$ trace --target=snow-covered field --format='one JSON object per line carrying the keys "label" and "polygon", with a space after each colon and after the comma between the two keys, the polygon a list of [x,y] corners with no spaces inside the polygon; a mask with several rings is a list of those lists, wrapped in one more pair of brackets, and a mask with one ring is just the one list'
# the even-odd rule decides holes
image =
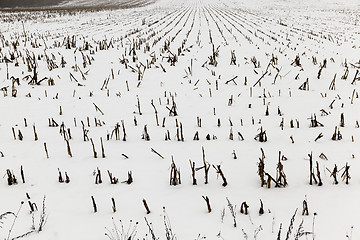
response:
{"label": "snow-covered field", "polygon": [[147,5],[156,2],[153,0],[116,0],[118,1],[112,0],[64,0],[64,1],[57,5],[55,6],[58,7],[109,7],[119,7],[128,8],[139,7]]}
{"label": "snow-covered field", "polygon": [[[142,7],[121,9],[61,11],[0,12],[0,174],[0,239],[152,239],[259,239],[283,239],[360,240],[360,162],[360,114],[359,83],[360,53],[359,2],[335,0],[310,1],[282,0],[271,1],[161,0]],[[241,212],[241,205],[248,205],[247,214]],[[144,199],[148,205],[150,213],[145,209]],[[212,211],[207,209],[206,196]],[[59,183],[59,171],[64,181]],[[205,184],[206,169],[209,183]]]}

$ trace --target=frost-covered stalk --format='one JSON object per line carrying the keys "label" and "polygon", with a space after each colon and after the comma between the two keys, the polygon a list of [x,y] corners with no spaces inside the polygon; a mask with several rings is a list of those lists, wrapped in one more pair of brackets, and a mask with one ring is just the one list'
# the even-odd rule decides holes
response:
{"label": "frost-covered stalk", "polygon": [[40,216],[39,225],[38,232],[41,232],[43,229],[47,221],[48,215],[46,211],[46,207],[45,203],[46,197],[45,195],[43,198],[42,206],[42,210]]}
{"label": "frost-covered stalk", "polygon": [[14,216],[14,219],[8,233],[7,239],[5,240],[9,240],[14,227],[20,211],[24,203],[23,201],[22,201],[18,210],[16,214],[12,213],[13,212],[8,212],[4,214],[0,215],[0,219],[6,216],[6,215],[10,215],[10,214]]}
{"label": "frost-covered stalk", "polygon": [[195,175],[196,170],[195,166],[195,162],[192,162],[190,159],[189,161],[192,173],[192,183],[193,185],[197,185],[197,181]]}
{"label": "frost-covered stalk", "polygon": [[141,200],[143,201],[143,204],[146,210],[146,213],[148,214],[152,213],[151,212],[149,208],[146,200],[145,199]]}
{"label": "frost-covered stalk", "polygon": [[247,205],[246,201],[242,203],[240,209],[240,213],[247,215],[248,214],[248,210],[249,206]]}
{"label": "frost-covered stalk", "polygon": [[112,209],[115,214],[116,211],[116,207],[115,200],[112,196],[111,200],[112,202]]}
{"label": "frost-covered stalk", "polygon": [[306,200],[304,200],[303,203],[303,208],[302,215],[304,215],[308,216],[309,214],[308,205]]}
{"label": "frost-covered stalk", "polygon": [[94,213],[98,212],[97,211],[97,206],[95,200],[93,196],[91,196],[93,207]]}
{"label": "frost-covered stalk", "polygon": [[93,154],[94,158],[97,158],[97,152],[96,152],[94,143],[92,138],[90,138],[90,139],[92,146]]}
{"label": "frost-covered stalk", "polygon": [[348,184],[349,184],[349,180],[351,179],[349,172],[350,165],[349,167],[348,164],[349,163],[346,163],[344,172],[343,173],[341,176],[343,181],[345,180],[345,183]]}
{"label": "frost-covered stalk", "polygon": [[72,154],[70,146],[69,140],[65,140],[67,145],[67,152],[70,157],[72,157]]}
{"label": "frost-covered stalk", "polygon": [[171,169],[170,174],[170,185],[177,186],[175,185],[181,184],[180,169],[178,168],[177,167],[172,157]]}
{"label": "frost-covered stalk", "polygon": [[264,213],[264,209],[262,200],[260,198],[260,204],[259,215],[265,214]]}
{"label": "frost-covered stalk", "polygon": [[230,211],[231,215],[233,219],[234,228],[235,227],[237,227],[236,216],[236,204],[235,206],[233,205],[232,204],[228,198],[226,198],[226,199],[228,203],[228,207]]}
{"label": "frost-covered stalk", "polygon": [[103,143],[102,137],[100,137],[101,146],[102,154],[102,158],[105,158],[106,157]]}
{"label": "frost-covered stalk", "polygon": [[291,235],[292,230],[294,226],[295,217],[298,209],[296,209],[293,216],[292,217],[290,221],[289,227],[287,232],[285,240],[289,240],[289,239]]}
{"label": "frost-covered stalk", "polygon": [[210,205],[210,201],[208,196],[202,196],[202,197],[205,201],[207,205],[208,212],[209,214],[212,210]]}
{"label": "frost-covered stalk", "polygon": [[213,165],[214,168],[219,175],[220,173],[221,179],[222,177],[223,182],[222,186],[224,187],[228,185],[227,181],[222,170],[221,169],[221,165]]}

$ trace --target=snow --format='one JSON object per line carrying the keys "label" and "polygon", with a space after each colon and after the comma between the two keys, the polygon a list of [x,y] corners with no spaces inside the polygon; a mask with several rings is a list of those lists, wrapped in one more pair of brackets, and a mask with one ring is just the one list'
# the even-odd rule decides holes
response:
{"label": "snow", "polygon": [[[8,86],[8,96],[0,92],[0,150],[4,155],[0,160],[0,171],[3,175],[0,184],[0,214],[10,211],[16,213],[24,200],[17,218],[10,214],[0,220],[0,239],[13,239],[32,230],[33,218],[35,230],[22,239],[107,239],[115,224],[121,232],[121,220],[126,231],[137,223],[135,239],[152,239],[145,218],[151,223],[157,239],[167,239],[164,222],[169,220],[176,239],[294,239],[302,220],[305,233],[300,239],[359,239],[360,192],[359,161],[359,129],[356,123],[360,109],[358,80],[353,81],[360,66],[358,1],[323,0],[319,1],[199,1],[160,1],[141,7],[98,10],[2,12],[0,19],[0,88]],[[280,150],[287,160],[281,160],[288,183],[286,187],[262,187],[257,171],[262,148],[265,154],[265,171],[275,178]],[[210,167],[208,184],[204,184],[204,168],[196,172],[197,186],[192,185],[190,159],[197,168],[203,166],[202,147]],[[309,156],[312,152],[315,176],[318,161],[323,186],[309,185]],[[38,85],[30,85],[33,67],[29,73],[26,59],[35,56],[39,80],[47,78]],[[180,170],[181,184],[174,186],[169,185],[172,160]],[[72,157],[67,153],[67,144],[60,132],[61,122],[70,129],[72,138],[68,139]],[[81,120],[93,141],[98,157],[94,159],[91,142],[84,140]],[[209,65],[213,49],[210,35],[216,50],[218,46],[217,66]],[[254,139],[262,127],[266,132],[269,141],[259,142]],[[347,185],[340,177],[348,163],[351,181]],[[225,187],[213,166],[220,165],[228,183]],[[7,168],[17,177],[18,184],[8,186]],[[58,183],[58,169],[69,176],[70,183]],[[235,206],[237,227],[234,227],[227,199]],[[41,232],[37,231],[43,208],[44,201],[46,222]],[[71,1],[65,7],[93,5],[90,1]],[[329,173],[337,164],[339,184],[335,184]],[[240,214],[240,204],[246,201],[249,206],[249,215]],[[310,118],[315,115],[323,127],[310,127]],[[340,131],[343,139],[336,141],[331,140],[336,126]],[[19,78],[20,86],[15,83],[16,97],[12,97],[12,77]],[[290,221],[297,208],[291,237],[287,238]],[[119,184],[110,184],[107,169],[119,180]],[[101,171],[103,183],[95,184],[97,167]],[[212,212],[208,213],[203,196],[209,196]],[[302,216],[304,199],[309,206],[309,216]],[[176,135],[182,123],[184,141],[178,141]],[[120,139],[110,135],[118,122]],[[133,60],[130,50],[135,43],[140,45]],[[57,68],[49,69],[45,55],[56,64]],[[236,65],[230,65],[231,50],[236,54]],[[309,78],[309,91],[298,89]],[[38,206],[34,213],[30,213],[29,200]],[[145,125],[151,141],[142,140]],[[133,176],[133,183],[125,184],[129,170]],[[178,116],[169,116],[175,101]],[[68,36],[70,44],[74,35],[76,39],[74,46],[66,47]],[[146,215],[143,199],[148,203],[151,213]],[[264,205],[264,214],[259,216],[260,198]],[[345,117],[345,127],[340,127],[340,113]],[[49,128],[49,120],[53,119],[59,126]],[[96,200],[97,212],[93,211],[91,196]],[[117,211],[113,213],[111,198],[115,199]],[[103,141],[105,158],[102,158],[100,137]],[[328,90],[335,74],[335,89]],[[122,119],[126,130],[126,142],[121,127]],[[108,49],[100,50],[100,43],[105,41]],[[278,62],[268,66],[273,54]],[[20,177],[21,165],[24,171],[25,184]],[[349,73],[347,79],[342,79],[347,65]],[[151,100],[158,111],[158,125]],[[169,60],[175,55],[177,60],[172,67]],[[325,58],[327,65],[317,77]],[[301,67],[293,63],[299,55]],[[13,52],[15,59],[10,63],[6,63]],[[54,79],[55,86],[47,85],[50,78]],[[198,130],[199,141],[192,140]],[[260,65],[254,68],[253,56]],[[39,139],[34,139],[33,124]],[[19,141],[18,130],[23,134],[23,140]],[[171,140],[164,141],[168,130]],[[45,142],[48,150],[48,159],[44,149]],[[197,123],[197,117],[201,118],[201,128]],[[322,153],[329,159],[325,160],[319,157]],[[67,63],[61,67],[62,56]],[[314,141],[321,132],[324,137]],[[18,40],[16,51],[12,44]],[[289,127],[293,119],[295,128]],[[117,239],[127,239],[124,234]],[[280,127],[283,118],[285,127]],[[234,137],[229,139],[231,130]]]}

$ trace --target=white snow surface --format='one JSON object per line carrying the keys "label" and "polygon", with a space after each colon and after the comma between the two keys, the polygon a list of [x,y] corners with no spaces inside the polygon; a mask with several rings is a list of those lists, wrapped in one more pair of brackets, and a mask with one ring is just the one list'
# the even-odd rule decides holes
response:
{"label": "white snow surface", "polygon": [[148,0],[67,0],[63,2],[62,2],[55,7],[121,7],[128,8],[139,7],[153,3],[154,3],[154,1]]}
{"label": "white snow surface", "polygon": [[[359,1],[328,0],[314,1],[279,0],[273,1],[161,0],[143,7],[121,9],[68,11],[3,12],[0,17],[0,88],[4,88],[0,93],[0,150],[4,156],[0,158],[0,215],[6,212],[16,213],[0,217],[0,239],[67,239],[176,239],[180,240],[207,239],[282,239],[353,240],[360,239],[360,147],[360,129],[357,122],[360,118],[359,80],[360,54]],[[288,185],[284,187],[262,187],[257,171],[263,148],[265,171],[276,179],[279,150]],[[313,172],[317,180],[317,162],[323,186],[309,184],[309,155],[313,155]],[[170,186],[172,160],[180,170],[181,184]],[[71,132],[70,155],[60,127],[61,123]],[[209,184],[204,184],[203,149],[209,167]],[[46,222],[42,230],[38,232],[44,197]],[[195,161],[197,185],[193,185],[189,160]],[[220,165],[229,185],[222,187],[222,179],[213,166]],[[69,176],[70,183],[58,183],[58,169]],[[267,142],[261,142],[254,139],[261,129],[266,130]],[[237,227],[234,226],[227,199],[235,206]],[[348,185],[341,176],[347,163],[351,178]],[[93,141],[98,156],[94,159],[91,141],[84,139],[83,128]],[[9,186],[7,170],[14,174],[19,183]],[[249,215],[240,213],[240,204],[246,201],[249,206]],[[310,118],[315,116],[324,127],[310,127]],[[163,218],[171,222],[172,236],[167,236]],[[342,140],[332,140],[335,127],[341,132]],[[122,183],[130,170],[134,179],[131,184]],[[329,174],[338,165],[337,185]],[[102,184],[95,184],[97,167],[101,171]],[[111,185],[107,169],[120,181]],[[304,199],[308,203],[309,215],[302,215]],[[203,196],[209,197],[212,210],[209,214]],[[120,127],[118,141],[112,133],[117,123]],[[31,84],[35,64],[38,84]],[[217,66],[210,65],[214,47],[216,58]],[[29,201],[36,204],[37,210],[30,214]],[[309,90],[298,89],[308,78]],[[149,142],[142,138],[146,126],[150,137]],[[151,213],[147,215],[142,199],[148,202]],[[260,198],[264,205],[265,214],[259,215]],[[93,211],[91,196],[96,200],[97,212]],[[230,64],[232,50],[236,57],[236,64]],[[149,231],[145,218],[151,224],[155,238]],[[176,105],[177,116],[172,116],[173,101]],[[111,197],[116,201],[116,213],[112,209]],[[340,127],[340,116],[344,113],[344,126]],[[48,127],[52,118],[59,126]],[[122,120],[126,130],[126,142],[121,126]],[[184,141],[178,140],[182,126]],[[25,178],[24,184],[20,174],[22,165]],[[100,137],[106,157],[102,157]],[[196,131],[200,137],[198,141],[193,140]],[[35,141],[33,125],[39,137]],[[296,210],[293,226],[290,221]],[[49,86],[50,77],[56,85]],[[171,139],[165,141],[168,130]],[[49,156],[44,153],[45,142]],[[294,63],[298,55],[300,64]],[[157,111],[158,123],[152,101]],[[201,128],[196,120],[201,118]],[[19,140],[19,130],[24,138]],[[295,127],[289,127],[292,119]],[[79,0],[76,5],[86,4]],[[315,141],[320,133],[324,136]],[[335,87],[330,86],[335,78]]]}

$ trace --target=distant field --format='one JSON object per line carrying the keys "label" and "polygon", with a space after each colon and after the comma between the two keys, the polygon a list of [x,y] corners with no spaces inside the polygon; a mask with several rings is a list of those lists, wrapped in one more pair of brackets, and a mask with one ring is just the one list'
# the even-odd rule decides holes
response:
{"label": "distant field", "polygon": [[1,1],[0,2],[0,8],[31,8],[46,7],[50,7],[55,6],[65,1],[63,0],[19,0],[3,0]]}
{"label": "distant field", "polygon": [[67,8],[80,7],[84,8],[103,7],[109,7],[128,8],[144,6],[154,2],[154,0],[0,0],[0,9],[27,9],[31,8],[35,9],[40,8]]}

